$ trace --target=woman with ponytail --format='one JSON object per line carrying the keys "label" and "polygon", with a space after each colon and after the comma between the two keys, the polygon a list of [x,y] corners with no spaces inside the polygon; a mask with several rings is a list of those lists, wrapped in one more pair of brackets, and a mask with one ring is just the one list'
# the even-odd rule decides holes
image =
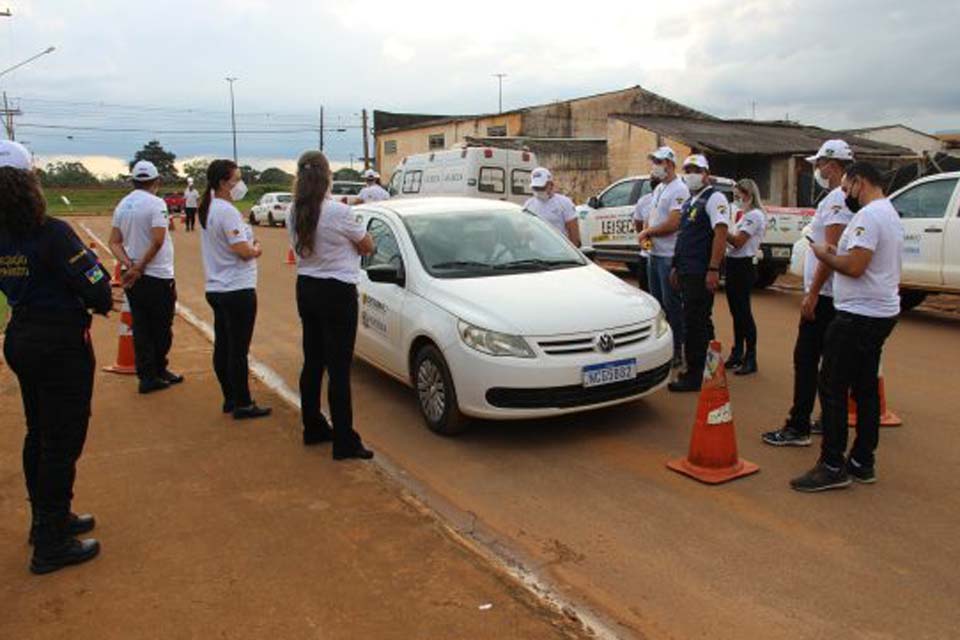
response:
{"label": "woman with ponytail", "polygon": [[[334,460],[354,458],[371,459],[374,453],[365,448],[360,436],[353,428],[350,380],[350,372],[357,329],[358,307],[356,286],[360,279],[360,257],[374,253],[374,243],[363,224],[356,219],[349,206],[334,201],[330,196],[332,176],[328,159],[320,151],[307,151],[298,160],[293,204],[289,212],[286,226],[297,258],[297,278],[296,291],[298,311],[302,321],[304,362],[300,378],[300,387],[304,445],[312,445],[332,439]],[[320,409],[322,383],[325,370],[329,374],[328,399],[333,424],[332,429]]]}
{"label": "woman with ponytail", "polygon": [[207,170],[207,187],[200,204],[201,243],[206,283],[206,298],[213,310],[215,336],[213,360],[215,371],[223,393],[223,413],[231,413],[236,420],[265,417],[271,413],[271,409],[257,406],[251,397],[249,388],[248,357],[257,311],[256,287],[258,274],[256,261],[262,253],[259,243],[233,203],[246,195],[247,189],[236,164],[232,160],[221,159],[212,161]]}

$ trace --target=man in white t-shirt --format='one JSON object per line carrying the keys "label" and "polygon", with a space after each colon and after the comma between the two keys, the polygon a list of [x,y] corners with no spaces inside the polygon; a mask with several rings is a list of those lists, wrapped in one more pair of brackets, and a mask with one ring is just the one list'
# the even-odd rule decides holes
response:
{"label": "man in white t-shirt", "polygon": [[670,276],[675,250],[676,240],[681,218],[681,209],[690,196],[690,191],[676,172],[677,163],[676,155],[670,147],[662,146],[648,156],[652,164],[650,177],[661,181],[653,193],[653,207],[650,211],[647,223],[637,238],[641,246],[649,241],[651,245],[647,268],[649,292],[658,300],[665,313],[673,333],[674,347],[673,367],[678,370],[682,365],[685,334],[680,294],[670,283]]}
{"label": "man in white t-shirt", "polygon": [[109,247],[123,269],[122,280],[131,309],[135,357],[140,393],[158,391],[183,381],[183,377],[169,371],[167,358],[172,342],[172,327],[176,298],[174,274],[174,247],[168,229],[168,212],[164,200],[156,196],[160,180],[157,169],[151,162],[142,160],[132,167],[133,191],[121,200],[114,212]]}
{"label": "man in white t-shirt", "polygon": [[[633,212],[632,216],[635,232],[639,235],[649,223],[649,217],[653,208],[654,200],[654,193],[660,181],[655,178],[650,178],[650,191],[638,199]],[[652,241],[647,237],[640,245],[640,255],[642,260],[648,260],[652,246]],[[641,288],[648,287],[648,283],[646,281],[639,283]]]}
{"label": "man in white t-shirt", "polygon": [[[817,393],[817,382],[826,331],[835,314],[833,295],[833,269],[809,253],[804,264],[804,295],[794,354],[794,389],[792,405],[785,423],[780,429],[764,433],[761,439],[767,444],[775,446],[809,446],[811,442],[811,418]],[[844,171],[854,160],[853,152],[844,140],[829,140],[824,142],[816,154],[806,159],[815,167],[814,178],[819,186],[828,191],[818,205],[811,226],[810,236],[815,243],[836,245],[853,215],[845,204],[845,196],[840,186]]]}
{"label": "man in white t-shirt", "polygon": [[[898,213],[882,191],[883,178],[875,167],[865,162],[858,162],[848,167],[842,184],[848,206],[855,214],[837,244],[817,243],[810,248],[819,260],[835,271],[834,300],[837,313],[827,332],[820,378],[820,396],[823,407],[823,440],[817,466],[790,483],[795,490],[811,492],[848,486],[852,480],[864,483],[876,482],[874,453],[878,443],[880,416],[878,377],[883,345],[895,327],[900,310],[899,289],[904,232]],[[848,397],[851,390],[857,406],[856,438],[847,458],[848,422]]]}
{"label": "man in white t-shirt", "polygon": [[576,246],[580,247],[581,243],[577,213],[573,202],[567,197],[555,192],[555,184],[551,173],[547,168],[539,167],[531,171],[531,186],[534,196],[528,200],[523,207],[525,211],[540,218],[555,228]]}
{"label": "man in white t-shirt", "polygon": [[187,187],[184,193],[184,198],[185,202],[184,207],[186,222],[185,220],[186,231],[191,231],[195,230],[195,223],[199,202],[200,194],[194,186],[193,178],[188,178],[187,183]]}
{"label": "man in white t-shirt", "polygon": [[366,186],[360,191],[357,197],[357,204],[368,203],[388,200],[390,197],[390,193],[379,184],[379,174],[371,169],[364,171],[364,178],[366,182]]}

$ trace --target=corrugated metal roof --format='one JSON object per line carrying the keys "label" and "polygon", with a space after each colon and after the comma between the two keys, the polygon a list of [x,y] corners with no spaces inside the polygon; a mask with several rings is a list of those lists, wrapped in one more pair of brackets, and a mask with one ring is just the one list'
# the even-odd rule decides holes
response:
{"label": "corrugated metal roof", "polygon": [[912,156],[916,154],[906,148],[866,139],[817,127],[788,122],[765,122],[738,120],[712,120],[669,116],[649,116],[626,114],[611,114],[612,117],[670,138],[707,153],[769,155],[814,154],[827,139],[841,138],[847,141],[855,155]]}

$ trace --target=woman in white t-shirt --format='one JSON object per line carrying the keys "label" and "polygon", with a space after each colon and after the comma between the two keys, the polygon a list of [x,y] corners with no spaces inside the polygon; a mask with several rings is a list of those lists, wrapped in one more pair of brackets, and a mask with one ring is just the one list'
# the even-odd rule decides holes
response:
{"label": "woman in white t-shirt", "polygon": [[[375,243],[348,206],[330,198],[332,175],[328,159],[320,151],[307,151],[298,160],[293,204],[289,211],[286,225],[297,261],[297,278],[296,291],[298,311],[302,321],[304,362],[300,378],[300,387],[304,445],[311,445],[332,440],[334,460],[353,458],[370,459],[374,454],[364,447],[361,437],[353,428],[350,376],[358,319],[357,283],[360,279],[360,256],[373,253]],[[333,429],[320,410],[322,382],[325,370],[329,375],[328,397]]]}
{"label": "woman in white t-shirt", "polygon": [[232,160],[221,159],[212,161],[207,170],[207,188],[200,204],[201,244],[206,283],[206,298],[213,310],[215,336],[213,360],[214,368],[224,396],[223,413],[231,413],[236,420],[268,416],[272,410],[257,405],[251,397],[249,388],[248,355],[257,312],[257,259],[261,254],[261,247],[233,202],[244,198],[247,190],[238,167]]}
{"label": "woman in white t-shirt", "polygon": [[757,372],[757,330],[751,307],[751,292],[757,277],[755,259],[764,235],[766,226],[766,216],[756,183],[750,179],[742,179],[736,185],[734,191],[738,211],[736,223],[728,234],[726,258],[726,294],[734,325],[734,342],[730,356],[726,362],[726,367],[735,370],[736,375],[749,375]]}

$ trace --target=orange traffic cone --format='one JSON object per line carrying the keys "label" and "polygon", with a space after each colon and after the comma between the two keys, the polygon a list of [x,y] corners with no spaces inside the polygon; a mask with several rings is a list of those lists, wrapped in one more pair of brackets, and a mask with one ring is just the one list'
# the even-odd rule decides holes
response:
{"label": "orange traffic cone", "polygon": [[122,282],[121,263],[118,261],[116,261],[113,276],[111,280],[111,287],[122,287]]}
{"label": "orange traffic cone", "polygon": [[104,367],[103,371],[119,374],[130,375],[136,373],[135,358],[133,340],[132,317],[128,301],[124,294],[124,301],[121,309],[120,320],[118,353],[116,363],[112,366]]}
{"label": "orange traffic cone", "polygon": [[286,257],[285,264],[291,265],[296,264],[295,254],[292,248],[289,248]]}
{"label": "orange traffic cone", "polygon": [[[881,365],[878,381],[878,390],[880,401],[880,427],[897,427],[902,426],[903,422],[901,418],[895,413],[889,410],[886,401],[884,379]],[[851,391],[848,401],[848,425],[852,428],[856,427],[857,419],[857,408],[856,401]]]}
{"label": "orange traffic cone", "polygon": [[757,472],[760,467],[738,457],[734,424],[720,341],[712,341],[709,347],[704,373],[704,378],[687,458],[674,460],[667,463],[668,468],[708,484],[717,484]]}

